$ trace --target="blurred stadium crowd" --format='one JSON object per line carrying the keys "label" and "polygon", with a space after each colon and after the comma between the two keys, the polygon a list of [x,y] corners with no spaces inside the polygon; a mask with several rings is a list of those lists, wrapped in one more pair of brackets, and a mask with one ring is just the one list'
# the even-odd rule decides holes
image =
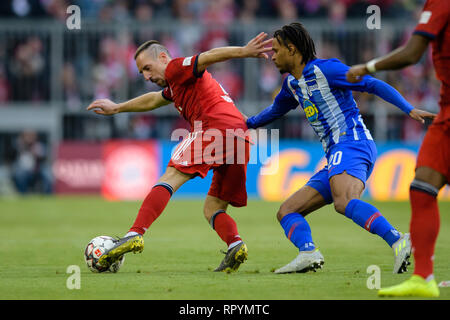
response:
{"label": "blurred stadium crowd", "polygon": [[258,18],[273,18],[285,20],[294,20],[300,18],[310,18],[327,17],[336,20],[360,16],[361,10],[365,11],[368,5],[374,4],[379,6],[386,17],[392,17],[409,16],[418,6],[424,3],[420,0],[216,0],[212,1],[208,0],[71,0],[2,0],[0,6],[0,17],[14,17],[51,18],[65,20],[67,7],[73,3],[83,8],[83,15],[88,18],[94,18],[104,23],[113,21],[120,22],[127,20],[147,21],[155,17],[169,18],[195,22],[210,22],[227,24],[239,20],[248,22]]}
{"label": "blurred stadium crowd", "polygon": [[[422,0],[175,0],[1,0],[0,5],[0,24],[6,25],[12,21],[28,26],[30,30],[0,31],[0,107],[19,107],[23,105],[44,106],[52,102],[59,102],[64,110],[62,139],[95,140],[119,137],[142,139],[155,138],[168,139],[171,130],[187,125],[176,113],[130,115],[125,126],[118,125],[114,120],[94,118],[83,111],[86,105],[95,98],[108,98],[120,102],[151,90],[159,90],[156,85],[145,83],[138,73],[133,60],[134,51],[141,42],[154,38],[162,42],[174,56],[191,55],[214,47],[226,45],[242,45],[249,39],[245,37],[246,26],[263,25],[265,20],[274,22],[279,27],[291,21],[327,21],[324,31],[318,30],[313,33],[320,58],[337,57],[349,65],[372,59],[376,53],[374,46],[379,47],[379,52],[386,52],[404,43],[410,35],[424,4]],[[271,63],[261,61],[253,63],[252,75],[248,77],[249,68],[240,60],[215,65],[209,70],[229,93],[243,112],[253,114],[255,109],[245,109],[248,104],[257,105],[257,110],[262,110],[277,92],[283,78]],[[27,167],[39,173],[33,178],[40,180],[40,191],[51,192],[51,179],[42,165],[49,157],[48,137],[38,132],[25,132],[5,133],[0,131],[0,165],[5,164],[13,168],[13,177],[18,190],[26,193],[26,180],[21,173]],[[438,85],[429,55],[418,64],[399,72],[384,73],[382,78],[396,88],[414,105],[432,111],[438,111]],[[356,99],[370,129],[383,131],[382,138],[386,140],[417,142],[423,137],[424,128],[390,106],[383,128],[375,128],[374,98],[366,94],[355,93]],[[70,4],[77,4],[81,9],[82,18],[103,29],[82,27],[81,32],[63,32],[61,48],[61,64],[55,66],[52,56],[52,34],[45,29],[40,30],[39,20],[64,23],[68,15],[66,11]],[[385,32],[379,43],[362,24],[357,32],[344,32],[347,21],[367,18],[366,9],[371,3],[381,7],[383,23],[388,20],[394,27]],[[316,140],[301,113],[277,121],[271,127],[280,128],[280,137],[308,140]],[[147,28],[139,29],[139,25],[155,24],[173,22],[185,27],[175,31],[155,32]],[[121,33],[107,27],[123,25],[132,27]],[[55,87],[60,86],[60,93]]]}

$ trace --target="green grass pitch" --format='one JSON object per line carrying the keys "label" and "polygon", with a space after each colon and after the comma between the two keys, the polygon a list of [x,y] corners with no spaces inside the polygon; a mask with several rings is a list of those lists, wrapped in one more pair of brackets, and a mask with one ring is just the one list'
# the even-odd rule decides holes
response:
{"label": "green grass pitch", "polygon": [[[251,200],[246,208],[232,208],[228,211],[236,220],[240,234],[249,247],[249,258],[236,273],[229,274],[212,272],[219,264],[224,255],[219,252],[226,247],[202,216],[202,201],[173,200],[145,236],[145,248],[142,254],[128,254],[121,270],[116,274],[92,274],[83,261],[83,251],[89,240],[99,235],[124,235],[134,220],[141,202],[109,202],[96,197],[26,197],[11,199],[0,199],[0,299],[192,299],[213,300],[244,299],[252,300],[281,299],[377,299],[376,290],[367,289],[367,268],[374,264],[381,268],[381,287],[399,283],[411,276],[412,266],[407,274],[392,275],[393,257],[392,251],[383,240],[367,232],[334,211],[331,205],[308,216],[315,242],[325,257],[324,269],[315,273],[276,275],[270,271],[289,262],[297,255],[297,251],[286,238],[275,217],[279,203]],[[450,202],[440,202],[441,228],[435,254],[435,274],[437,281],[450,280]],[[408,231],[410,211],[408,202],[373,202],[388,220],[401,231]],[[70,274],[65,272],[70,264],[81,267],[81,288],[70,290],[65,286]],[[450,288],[441,288],[441,299],[450,299]]]}

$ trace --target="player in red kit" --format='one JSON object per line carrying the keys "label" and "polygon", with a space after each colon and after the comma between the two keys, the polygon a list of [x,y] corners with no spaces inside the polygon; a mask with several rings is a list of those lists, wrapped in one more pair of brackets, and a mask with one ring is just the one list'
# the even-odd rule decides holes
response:
{"label": "player in red kit", "polygon": [[214,172],[210,189],[204,203],[204,216],[223,241],[229,246],[224,259],[215,271],[235,271],[247,258],[247,248],[239,235],[235,221],[226,212],[228,205],[239,207],[245,206],[247,202],[246,184],[246,169],[249,158],[249,138],[246,134],[247,128],[242,115],[226,92],[206,69],[211,64],[234,58],[257,57],[268,58],[266,53],[272,49],[265,47],[272,40],[265,40],[267,34],[261,33],[250,41],[243,47],[230,47],[216,48],[194,56],[173,59],[167,49],[155,40],[149,41],[140,46],[134,55],[138,69],[147,81],[151,81],[165,88],[161,91],[148,93],[123,103],[118,104],[106,99],[95,100],[87,109],[103,115],[111,115],[120,112],[134,112],[149,111],[173,103],[182,116],[191,124],[191,131],[180,143],[174,152],[165,172],[143,201],[135,222],[127,234],[116,242],[115,246],[100,258],[100,262],[106,265],[114,261],[127,252],[141,252],[144,246],[143,235],[153,222],[161,214],[174,192],[187,181],[197,176],[204,178],[210,169]]}
{"label": "player in red kit", "polygon": [[412,215],[410,224],[411,238],[415,263],[414,274],[410,279],[398,285],[379,290],[378,295],[383,296],[412,296],[439,297],[439,290],[433,275],[433,269],[434,249],[440,226],[439,210],[436,198],[440,189],[450,182],[450,1],[444,0],[427,0],[418,24],[412,36],[405,46],[397,49],[383,57],[372,60],[365,64],[352,67],[347,74],[348,81],[354,82],[359,80],[362,75],[382,70],[399,69],[417,63],[426,50],[430,41],[432,45],[432,56],[437,78],[441,81],[440,102],[440,112],[428,129],[419,151],[416,166],[415,177],[410,186],[410,202],[412,210]]}

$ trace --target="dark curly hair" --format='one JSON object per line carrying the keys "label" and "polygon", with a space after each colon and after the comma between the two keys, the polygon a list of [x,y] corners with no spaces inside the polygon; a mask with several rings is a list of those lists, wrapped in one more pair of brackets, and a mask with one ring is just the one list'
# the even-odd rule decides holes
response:
{"label": "dark curly hair", "polygon": [[283,26],[282,28],[274,32],[274,37],[283,45],[287,47],[288,43],[292,43],[297,49],[301,54],[303,58],[302,63],[307,63],[312,60],[316,58],[316,53],[314,41],[313,41],[305,27],[301,23],[295,22],[288,25]]}

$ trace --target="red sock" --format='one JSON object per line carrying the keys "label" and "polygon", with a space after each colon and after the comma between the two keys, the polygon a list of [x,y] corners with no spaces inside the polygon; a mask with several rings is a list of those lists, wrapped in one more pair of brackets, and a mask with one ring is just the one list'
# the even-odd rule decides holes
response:
{"label": "red sock", "polygon": [[145,232],[156,219],[158,218],[165,208],[170,199],[173,192],[170,186],[165,184],[163,185],[159,184],[154,186],[144,200],[142,204],[136,219],[133,225],[129,231],[132,232],[136,232],[140,234],[144,234]]}
{"label": "red sock", "polygon": [[433,268],[434,250],[436,241],[439,231],[440,224],[439,211],[436,197],[422,191],[414,190],[410,190],[410,199],[412,210],[412,215],[410,225],[411,239],[415,263],[414,274],[419,275],[426,279],[429,276],[433,274]]}
{"label": "red sock", "polygon": [[237,241],[242,241],[238,233],[237,226],[234,220],[224,211],[220,211],[220,212],[216,214],[213,218],[213,227],[221,239],[229,245]]}

